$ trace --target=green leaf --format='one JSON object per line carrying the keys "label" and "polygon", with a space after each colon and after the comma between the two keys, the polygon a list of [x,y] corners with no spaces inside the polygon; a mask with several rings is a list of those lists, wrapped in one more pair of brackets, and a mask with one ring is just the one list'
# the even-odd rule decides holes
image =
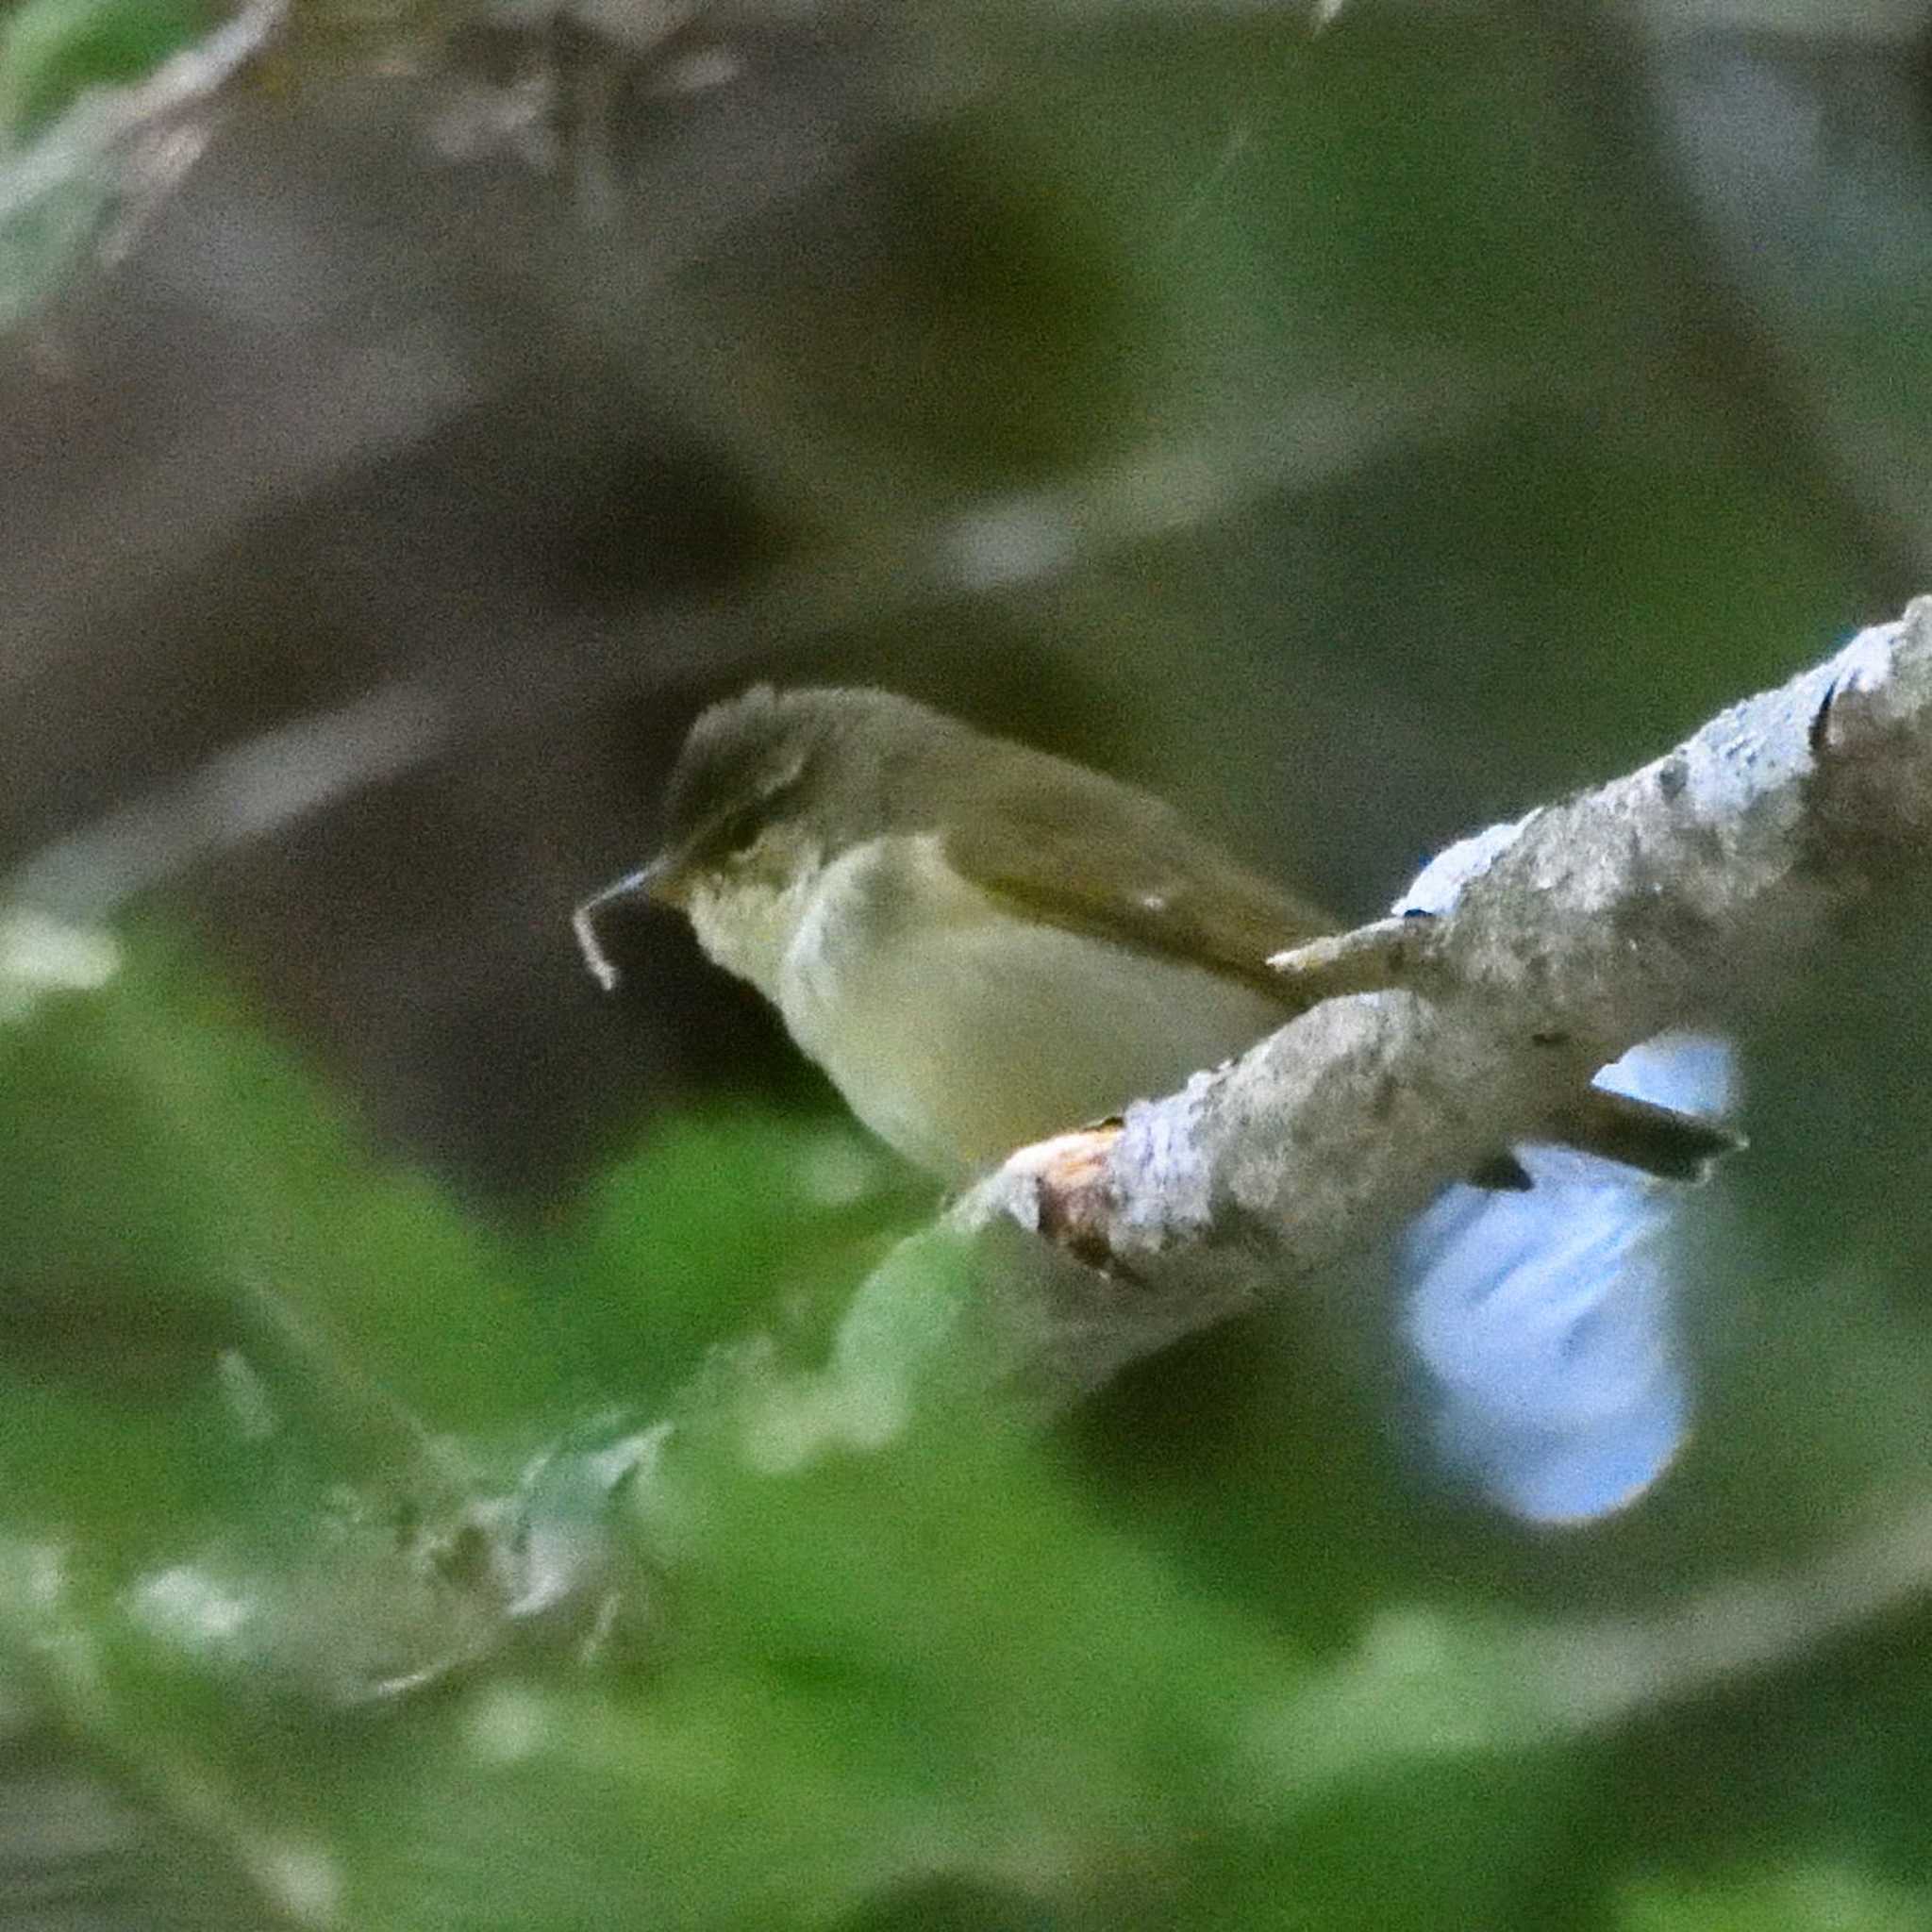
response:
{"label": "green leaf", "polygon": [[595,1183],[570,1215],[525,1255],[577,1392],[635,1404],[664,1397],[695,1368],[705,1347],[774,1322],[798,1347],[822,1347],[846,1296],[910,1215],[930,1207],[930,1191],[849,1123],[788,1118],[741,1108],[729,1114],[685,1114],[661,1121],[637,1154]]}

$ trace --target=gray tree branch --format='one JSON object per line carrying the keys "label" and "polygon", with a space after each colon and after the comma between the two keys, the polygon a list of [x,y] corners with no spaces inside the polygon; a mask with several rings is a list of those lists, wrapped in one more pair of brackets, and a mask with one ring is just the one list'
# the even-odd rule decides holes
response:
{"label": "gray tree branch", "polygon": [[1932,858],[1932,598],[1919,598],[1897,622],[1867,629],[1826,662],[1720,715],[1677,749],[1630,775],[1462,842],[1425,870],[1391,921],[1282,958],[1277,966],[1326,999],[1238,1059],[1108,1124],[1022,1150],[880,1267],[847,1313],[834,1366],[835,1410],[857,1439],[890,1426],[931,1376],[957,1376],[964,1329],[980,1372],[1050,1413],[1174,1339],[1296,1290],[1415,1214],[1437,1191],[1503,1145],[1531,1138],[1601,1065],[1666,1027],[1720,1021],[1854,902],[1925,871]]}

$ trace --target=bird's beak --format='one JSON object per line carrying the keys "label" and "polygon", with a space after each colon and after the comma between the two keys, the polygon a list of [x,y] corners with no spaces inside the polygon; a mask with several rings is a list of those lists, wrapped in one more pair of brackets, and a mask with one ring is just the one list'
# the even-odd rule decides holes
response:
{"label": "bird's beak", "polygon": [[621,976],[619,969],[605,949],[596,929],[599,911],[612,902],[641,898],[681,908],[688,904],[691,881],[675,854],[666,852],[641,869],[619,880],[578,905],[572,917],[573,930],[587,965],[606,992],[615,990]]}

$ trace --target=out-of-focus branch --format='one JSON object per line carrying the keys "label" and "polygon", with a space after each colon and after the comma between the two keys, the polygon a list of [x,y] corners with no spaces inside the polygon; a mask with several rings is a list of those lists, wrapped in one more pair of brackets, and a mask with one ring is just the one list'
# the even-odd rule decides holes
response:
{"label": "out-of-focus branch", "polygon": [[[1428,867],[1391,922],[1281,958],[1278,968],[1325,999],[1241,1058],[1108,1124],[1024,1149],[886,1262],[855,1303],[841,1336],[838,1374],[874,1417],[900,1407],[969,1326],[997,1379],[1045,1409],[1058,1408],[1175,1338],[1284,1294],[1411,1217],[1439,1189],[1505,1144],[1538,1137],[1596,1069],[1657,1031],[1734,1011],[1741,993],[1852,902],[1925,871],[1932,858],[1932,598],[1919,598],[1898,622],[1865,631],[1831,659],[1718,717],[1679,748],[1632,774],[1464,842]],[[934,1253],[956,1286],[943,1318],[930,1305]]]}
{"label": "out-of-focus branch", "polygon": [[72,262],[91,247],[108,254],[123,244],[198,158],[239,78],[254,70],[285,25],[287,0],[247,0],[228,19],[133,86],[89,86],[46,129],[18,147],[0,125],[0,249],[6,263],[0,277],[0,329],[9,325],[55,291]]}

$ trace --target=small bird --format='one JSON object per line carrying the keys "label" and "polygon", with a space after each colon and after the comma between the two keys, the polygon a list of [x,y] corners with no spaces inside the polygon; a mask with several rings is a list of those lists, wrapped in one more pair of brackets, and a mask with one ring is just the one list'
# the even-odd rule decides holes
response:
{"label": "small bird", "polygon": [[[1134,1098],[1166,1092],[1287,1024],[1305,1005],[1266,964],[1267,958],[1341,925],[1241,863],[1150,793],[1062,758],[987,734],[901,696],[872,689],[774,690],[762,684],[707,710],[694,723],[669,780],[661,856],[578,908],[575,927],[590,965],[608,989],[617,976],[596,933],[598,912],[614,900],[643,896],[685,910],[708,957],[758,988],[865,1124],[912,1162],[953,1184],[973,1178],[1024,1144],[1117,1112]],[[1719,1124],[1590,1086],[1552,1126],[1551,1138],[1668,1178],[1694,1179],[1737,1139]],[[1479,1178],[1491,1187],[1527,1187],[1524,1168],[1503,1150]]]}

